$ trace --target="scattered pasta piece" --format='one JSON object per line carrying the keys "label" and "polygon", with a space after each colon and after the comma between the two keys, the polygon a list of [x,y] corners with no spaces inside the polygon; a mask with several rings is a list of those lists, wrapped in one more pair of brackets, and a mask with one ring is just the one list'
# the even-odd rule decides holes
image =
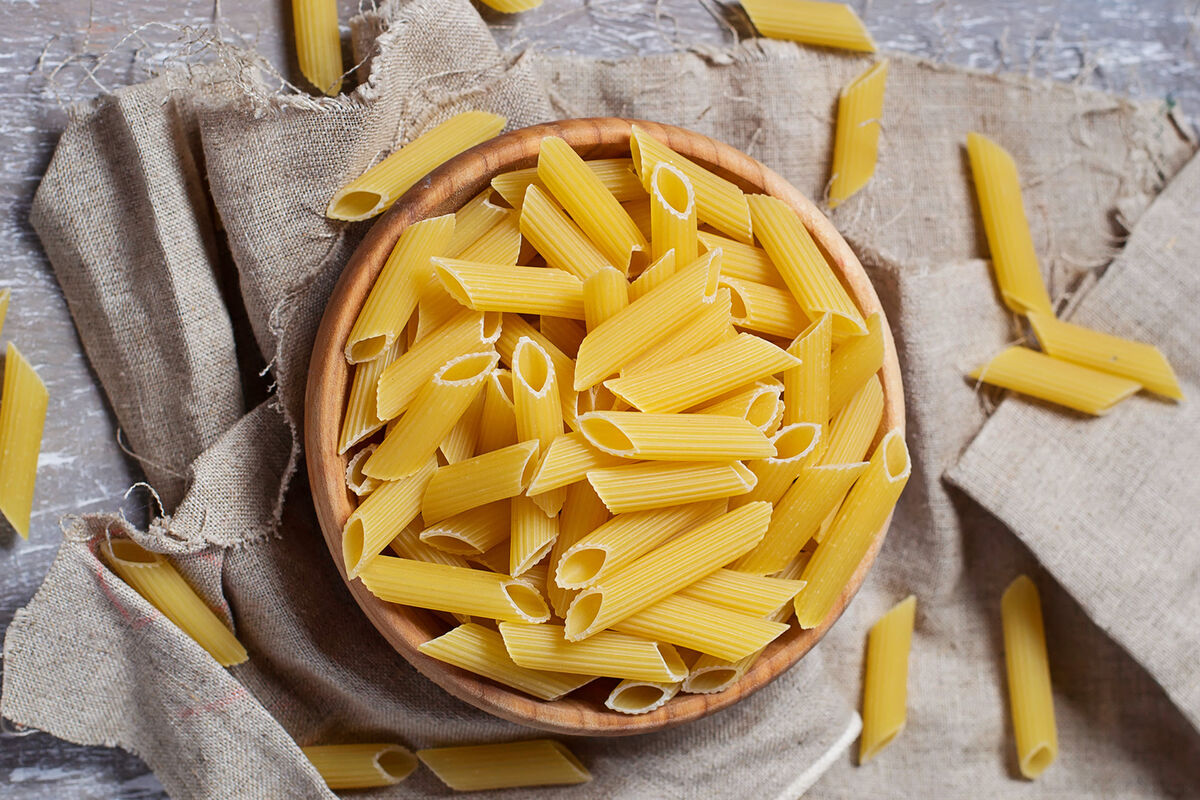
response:
{"label": "scattered pasta piece", "polygon": [[1035,779],[1054,762],[1057,756],[1058,746],[1050,676],[1040,598],[1036,587],[1028,577],[1022,575],[1012,582],[1003,594],[1001,605],[1002,622],[1011,712],[1020,771],[1026,778]]}
{"label": "scattered pasta piece", "polygon": [[297,57],[301,73],[315,87],[325,95],[334,96],[340,92],[343,81],[343,70],[340,32],[338,22],[337,0],[293,0],[292,5],[296,42]]}
{"label": "scattered pasta piece", "polygon": [[1141,385],[1137,382],[1049,356],[1027,348],[1015,346],[1006,349],[985,365],[971,372],[970,377],[979,381],[1097,416],[1106,414],[1121,401],[1138,391]]}
{"label": "scattered pasta piece", "polygon": [[581,784],[591,780],[591,775],[579,760],[563,745],[555,741],[545,739],[489,745],[438,748],[418,751],[417,756],[446,786],[458,791],[474,791],[535,786]]}
{"label": "scattered pasta piece", "polygon": [[22,537],[28,539],[38,460],[49,397],[46,387],[33,368],[10,341],[6,352],[3,387],[0,391],[0,510]]}
{"label": "scattered pasta piece", "polygon": [[807,0],[742,0],[742,5],[759,32],[766,37],[790,40],[813,45],[864,52],[875,52],[875,45],[865,27],[853,9],[842,3]]}
{"label": "scattered pasta piece", "polygon": [[417,767],[418,761],[412,752],[396,744],[345,744],[341,745],[315,745],[301,748],[304,754],[316,768],[330,789],[349,789],[370,788],[394,785],[408,777]]}
{"label": "scattered pasta piece", "polygon": [[860,742],[859,763],[864,765],[897,737],[905,726],[907,706],[907,676],[915,614],[916,598],[910,595],[887,612],[871,629],[869,633],[862,708],[863,728]]}
{"label": "scattered pasta piece", "polygon": [[844,88],[840,93],[834,144],[833,169],[829,190],[829,206],[836,207],[865,186],[874,174],[876,166],[888,64],[886,60],[874,65]]}

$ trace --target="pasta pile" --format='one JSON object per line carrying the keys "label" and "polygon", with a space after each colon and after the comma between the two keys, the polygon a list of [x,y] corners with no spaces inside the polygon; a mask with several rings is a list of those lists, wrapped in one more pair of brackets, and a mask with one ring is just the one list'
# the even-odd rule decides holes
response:
{"label": "pasta pile", "polygon": [[885,330],[880,314],[863,317],[796,213],[775,197],[749,194],[633,127],[630,158],[586,162],[558,137],[543,139],[536,168],[501,175],[457,213],[417,222],[402,232],[345,342],[345,357],[355,367],[339,445],[348,458],[347,487],[361,499],[342,530],[344,569],[384,601],[439,611],[454,627],[421,646],[423,654],[550,702],[600,678],[618,679],[605,705],[621,713],[651,712],[682,692],[716,693],[735,683],[791,622],[809,629],[825,622],[893,508],[909,476],[909,457],[900,430],[882,431]]}
{"label": "pasta pile", "polygon": [[[49,397],[46,387],[34,369],[13,343],[8,342],[4,364],[3,384],[0,390],[0,512],[23,538],[28,539],[37,466]],[[11,293],[8,288],[0,291],[0,331],[2,331]]]}

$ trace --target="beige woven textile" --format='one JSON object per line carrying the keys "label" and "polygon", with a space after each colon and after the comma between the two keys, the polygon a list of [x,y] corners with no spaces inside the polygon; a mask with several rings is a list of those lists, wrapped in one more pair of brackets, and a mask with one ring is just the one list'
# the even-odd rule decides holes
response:
{"label": "beige woven textile", "polygon": [[[297,464],[305,372],[315,330],[334,280],[368,226],[328,221],[321,212],[335,188],[397,146],[460,110],[476,107],[505,114],[513,127],[565,116],[618,115],[648,118],[696,129],[749,151],[815,198],[824,194],[836,93],[867,61],[765,40],[732,49],[610,62],[500,51],[467,0],[407,0],[355,21],[355,43],[370,58],[356,93],[329,101],[278,95],[232,52],[217,65],[164,75],[77,110],[37,195],[33,216],[95,370],[146,474],[170,511],[141,533],[112,515],[73,519],[44,587],[7,630],[1,710],[8,719],[80,743],[120,746],[142,756],[176,798],[330,797],[296,744],[387,739],[416,747],[537,735],[477,712],[416,674],[366,623],[328,559]],[[1191,155],[1192,146],[1163,108],[1063,86],[976,74],[897,57],[892,67],[876,181],[833,216],[870,269],[894,328],[904,370],[915,471],[882,555],[864,590],[825,643],[780,680],[735,707],[700,722],[651,736],[570,742],[596,775],[588,786],[524,794],[586,798],[791,798],[819,779],[813,796],[1018,796],[1032,790],[1014,776],[997,617],[999,591],[1017,572],[1030,571],[1043,589],[1056,683],[1062,757],[1036,788],[1051,796],[1175,797],[1200,792],[1195,665],[1196,636],[1176,614],[1173,592],[1185,592],[1196,565],[1142,544],[1183,538],[1175,527],[1147,537],[1137,522],[1196,519],[1198,484],[1176,461],[1171,484],[1149,443],[1128,446],[1143,424],[1182,454],[1200,435],[1173,427],[1177,410],[1138,398],[1122,432],[1073,419],[1006,400],[955,478],[1017,531],[1050,573],[998,521],[940,481],[986,419],[984,403],[960,375],[1015,335],[990,283],[961,145],[968,129],[995,135],[1021,163],[1035,237],[1056,295],[1077,284],[1083,269],[1104,264],[1120,243],[1116,209],[1131,223]],[[118,533],[169,554],[212,604],[229,618],[252,655],[247,664],[224,671],[103,566],[94,553],[99,538]],[[879,612],[911,591],[919,595],[908,730],[868,768],[851,767],[864,632]],[[1183,239],[1176,260],[1160,260],[1161,235],[1121,258],[1122,286],[1094,314],[1151,338],[1175,342],[1172,358],[1186,362],[1200,325],[1170,291],[1187,265]],[[378,797],[444,796],[447,792],[424,770]],[[1190,190],[1172,188],[1149,214],[1170,202],[1195,217],[1196,178]],[[1016,444],[1050,434],[1026,459],[1024,472],[1008,458]],[[269,365],[274,394],[256,399],[256,361]],[[1130,614],[1147,614],[1173,638],[1166,643]],[[1094,486],[1082,476],[1125,463]],[[1128,303],[1149,279],[1158,291]],[[1088,498],[1132,511],[1108,514]]]}

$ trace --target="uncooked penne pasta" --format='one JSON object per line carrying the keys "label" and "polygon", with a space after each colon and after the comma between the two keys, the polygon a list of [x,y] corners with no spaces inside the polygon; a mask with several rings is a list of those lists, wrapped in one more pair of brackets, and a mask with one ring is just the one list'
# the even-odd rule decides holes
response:
{"label": "uncooked penne pasta", "polygon": [[[645,198],[646,192],[634,171],[632,162],[629,158],[590,159],[584,163],[620,203]],[[493,178],[490,187],[515,209],[522,209],[530,185],[536,186],[544,195],[547,189],[537,176],[537,167],[501,173]]]}
{"label": "uncooked penne pasta", "polygon": [[347,487],[359,497],[368,495],[377,488],[381,482],[364,474],[361,469],[365,461],[377,448],[377,444],[370,444],[356,451],[347,462],[346,473],[346,479]]}
{"label": "uncooked penne pasta", "polygon": [[1106,415],[1120,402],[1138,391],[1142,387],[1138,382],[1063,360],[1019,346],[1014,346],[1006,349],[986,364],[969,373],[970,378],[1096,416]]}
{"label": "uncooked penne pasta", "polygon": [[583,323],[576,320],[561,317],[542,316],[538,324],[543,335],[557,346],[562,352],[570,357],[574,357],[587,331]]}
{"label": "uncooked penne pasta", "polygon": [[997,143],[980,134],[972,132],[967,135],[967,151],[996,278],[1002,299],[1009,309],[1019,314],[1034,310],[1053,315],[1052,304],[1042,276],[1023,204],[1018,173],[1013,157]]}
{"label": "uncooked penne pasta", "polygon": [[370,218],[386,210],[422,177],[449,159],[470,148],[497,135],[507,122],[504,117],[480,111],[471,111],[458,114],[417,137],[337,191],[330,200],[325,216],[335,219],[352,221]]}
{"label": "uncooked penne pasta", "polygon": [[[702,653],[691,665],[688,676],[681,686],[681,690],[690,693],[712,694],[721,692],[736,684],[763,654],[760,650],[733,662]],[[794,611],[791,603],[787,603],[765,618],[771,622],[786,623]]]}
{"label": "uncooked penne pasta", "polygon": [[754,223],[755,233],[802,310],[812,320],[827,312],[832,315],[833,335],[835,339],[866,333],[864,321],[860,312],[838,279],[798,215],[783,201],[768,195],[752,195],[747,198]]}
{"label": "uncooked penne pasta", "polygon": [[431,456],[482,390],[489,374],[500,357],[493,351],[460,356],[447,361],[433,376],[430,382],[420,391],[396,426],[388,432],[380,446],[363,467],[364,474],[384,480],[396,480],[412,474]]}
{"label": "uncooked penne pasta", "polygon": [[302,75],[323,94],[335,97],[341,90],[343,73],[341,41],[336,0],[293,0],[292,7],[297,60]]}
{"label": "uncooked penne pasta", "polygon": [[411,330],[410,347],[418,343],[463,311],[465,307],[449,294],[440,283],[433,280],[419,296],[415,318],[415,331],[412,327],[412,318],[406,332],[406,338]]}
{"label": "uncooked penne pasta", "polygon": [[438,449],[448,464],[455,464],[466,460],[474,456],[478,439],[485,397],[484,392],[480,392],[455,425],[447,436],[439,445]]}
{"label": "uncooked penne pasta", "polygon": [[463,261],[489,264],[516,265],[521,251],[523,239],[519,226],[519,216],[514,212],[508,212],[503,218],[461,251],[457,258]]}
{"label": "uncooked penne pasta", "polygon": [[419,296],[431,279],[430,259],[446,249],[454,230],[454,214],[448,214],[414,223],[403,231],[371,289],[350,333],[345,348],[345,356],[351,364],[377,359],[391,346],[408,321],[417,304]]}
{"label": "uncooked penne pasta", "polygon": [[693,461],[767,458],[776,454],[775,447],[762,431],[746,420],[734,416],[695,414],[661,414],[615,411],[600,411],[586,414],[579,418],[579,429],[590,444],[606,453],[631,459],[662,461]]}
{"label": "uncooked penne pasta", "polygon": [[544,348],[531,338],[521,337],[514,351],[512,366],[514,401],[518,437],[522,440],[537,440],[545,451],[557,437],[563,434],[563,414],[553,362]]}
{"label": "uncooked penne pasta", "polygon": [[358,574],[364,584],[374,595],[387,602],[490,619],[539,623],[549,619],[549,610],[544,600],[531,585],[507,575],[379,555]]}
{"label": "uncooked penne pasta", "polygon": [[426,544],[448,553],[467,556],[479,556],[508,540],[511,528],[510,503],[505,499],[472,508],[428,525],[420,534],[420,540]]}
{"label": "uncooked penne pasta", "polygon": [[549,516],[530,497],[518,496],[511,501],[510,573],[514,576],[520,576],[545,556],[552,546],[558,532],[558,516]]}
{"label": "uncooked penne pasta", "polygon": [[835,208],[867,184],[875,172],[888,66],[885,60],[874,65],[840,91],[834,144],[833,171],[829,186],[829,206]]}
{"label": "uncooked penne pasta", "polygon": [[740,462],[724,463],[702,462],[646,462],[627,465],[594,469],[587,472],[587,478],[612,513],[625,513],[735,496],[747,492],[755,485],[756,477]]}
{"label": "uncooked penne pasta", "polygon": [[797,620],[802,628],[814,628],[824,621],[891,513],[910,475],[911,463],[902,433],[897,428],[886,434],[874,453],[868,466],[847,496],[824,539],[817,547],[802,576],[806,584],[797,596],[795,603]]}
{"label": "uncooked penne pasta", "polygon": [[810,322],[788,289],[762,284],[758,284],[723,276],[719,285],[730,290],[732,301],[731,317],[734,324],[741,328],[769,335],[792,339],[805,329]]}
{"label": "uncooked penne pasta", "polygon": [[565,619],[567,638],[573,642],[584,640],[656,603],[734,560],[754,547],[765,533],[771,514],[770,503],[754,503],[729,512],[674,539],[610,574],[597,584],[582,591],[573,601]]}
{"label": "uncooked penne pasta", "polygon": [[421,514],[426,524],[432,524],[474,508],[521,494],[529,484],[537,465],[539,446],[537,440],[533,439],[438,468],[429,481],[421,502]]}
{"label": "uncooked penne pasta", "polygon": [[1044,352],[1052,357],[1135,381],[1150,391],[1175,400],[1183,400],[1183,394],[1177,377],[1167,360],[1158,348],[1149,344],[1121,338],[1063,321],[1041,312],[1030,311],[1026,315]]}
{"label": "uncooked penne pasta", "polygon": [[617,199],[580,157],[565,141],[557,137],[546,137],[541,142],[537,170],[538,177],[591,241],[599,248],[610,264],[620,269],[627,269],[632,253],[645,251],[648,246],[646,239]]}
{"label": "uncooked penne pasta", "polygon": [[439,748],[418,751],[417,756],[445,785],[457,791],[473,791],[533,786],[577,784],[589,782],[592,776],[579,760],[563,745],[555,741],[542,739],[498,744]]}
{"label": "uncooked penne pasta", "polygon": [[28,539],[38,461],[49,397],[46,387],[33,368],[12,342],[8,342],[6,352],[3,387],[0,393],[0,511],[23,538]]}
{"label": "uncooked penne pasta", "polygon": [[511,367],[514,362],[514,357],[517,344],[522,337],[530,339],[541,347],[550,358],[554,366],[555,379],[560,397],[564,420],[570,426],[574,426],[575,391],[573,385],[575,370],[575,362],[558,348],[538,330],[518,314],[505,314],[500,336],[496,343],[496,348],[501,355],[502,361]]}
{"label": "uncooked penne pasta", "polygon": [[455,212],[454,233],[446,249],[445,256],[451,258],[458,258],[467,247],[473,244],[501,220],[509,216],[510,211],[491,202],[492,190],[486,189]]}
{"label": "uncooked penne pasta", "polygon": [[484,403],[480,423],[480,432],[476,447],[480,454],[486,453],[506,447],[517,442],[515,411],[512,394],[511,372],[496,368],[489,377],[484,392]]}
{"label": "uncooked penne pasta", "polygon": [[520,232],[546,261],[547,265],[568,273],[581,280],[585,280],[602,269],[613,266],[605,255],[554,200],[539,185],[530,185],[520,211]]}
{"label": "uncooked penne pasta", "polygon": [[908,663],[915,616],[916,598],[911,595],[890,609],[871,629],[868,638],[862,709],[863,727],[860,743],[859,764],[866,764],[904,730],[906,720]]}
{"label": "uncooked penne pasta", "polygon": [[872,375],[862,387],[834,418],[830,426],[827,443],[820,457],[821,464],[835,464],[855,462],[864,458],[876,436],[882,419],[884,401],[882,385],[877,376]]}
{"label": "uncooked penne pasta", "polygon": [[635,681],[626,679],[620,682],[611,692],[605,702],[606,707],[619,713],[630,714],[648,713],[664,705],[680,691],[681,682],[666,683],[647,681]]}
{"label": "uncooked penne pasta", "polygon": [[528,488],[529,495],[535,495],[582,481],[586,481],[586,473],[592,469],[625,463],[625,459],[602,451],[592,446],[580,432],[559,435],[553,440],[543,456],[533,479]]}
{"label": "uncooked penne pasta", "polygon": [[1035,779],[1055,761],[1058,749],[1057,735],[1047,651],[1040,599],[1036,586],[1027,576],[1022,575],[1012,582],[1002,596],[1001,611],[1011,712],[1020,772],[1028,779]]}
{"label": "uncooked penne pasta", "polygon": [[730,609],[739,613],[761,618],[767,617],[792,600],[805,584],[800,580],[763,576],[722,568],[683,588],[678,594]]}
{"label": "uncooked penne pasta", "polygon": [[623,274],[609,265],[600,269],[585,279],[583,288],[586,329],[590,332],[606,320],[621,311],[629,305],[629,286]]}
{"label": "uncooked penne pasta", "polygon": [[722,249],[722,278],[729,278],[783,288],[787,288],[782,277],[764,250],[726,237],[701,230],[698,234],[699,242],[706,252],[715,249]]}
{"label": "uncooked penne pasta", "polygon": [[111,538],[101,542],[99,549],[106,562],[116,574],[170,621],[211,655],[224,667],[244,663],[248,658],[247,652],[233,634],[183,578],[165,556],[146,550],[132,540]]}
{"label": "uncooked penne pasta", "polygon": [[788,425],[800,422],[818,423],[825,430],[830,418],[830,379],[832,332],[832,317],[826,312],[796,338],[786,350],[801,361],[799,366],[784,371],[782,379],[784,386],[784,407],[783,424]]}
{"label": "uncooked penne pasta", "polygon": [[301,747],[302,751],[317,770],[330,789],[351,789],[370,788],[395,785],[410,775],[417,767],[418,761],[412,752],[396,744],[345,744],[341,745],[316,745]]}
{"label": "uncooked penne pasta", "polygon": [[651,205],[651,252],[654,259],[659,261],[667,252],[674,251],[675,264],[691,264],[698,256],[697,221],[695,194],[691,182],[685,174],[667,162],[658,162],[652,170],[649,189]]}
{"label": "uncooked penne pasta", "polygon": [[470,622],[457,627],[439,637],[430,640],[420,645],[419,649],[423,654],[547,701],[555,700],[594,680],[593,676],[584,676],[562,672],[528,669],[517,665],[510,657],[500,633]]}
{"label": "uncooked penne pasta", "polygon": [[344,453],[373,433],[383,427],[385,421],[379,418],[377,404],[377,383],[383,372],[404,350],[403,337],[397,337],[393,344],[374,360],[356,364],[339,441],[339,455]]}
{"label": "uncooked penne pasta", "polygon": [[434,257],[433,262],[436,275],[450,295],[463,305],[476,310],[563,316],[583,320],[582,281],[568,273],[554,268],[526,267],[480,263]]}
{"label": "uncooked penne pasta", "polygon": [[747,244],[752,244],[751,218],[746,202],[746,196],[736,185],[677,153],[635,124],[632,128],[630,144],[635,168],[648,192],[656,165],[664,162],[678,169],[692,183],[699,222],[707,224],[738,241]]}
{"label": "uncooked penne pasta", "polygon": [[534,625],[504,622],[499,627],[509,654],[515,663],[528,668],[560,671],[576,674],[668,682],[682,681],[687,673],[687,667],[673,646],[610,630],[601,631],[583,641],[570,641],[564,635],[564,627],[552,624]]}
{"label": "uncooked penne pasta", "polygon": [[518,13],[530,10],[538,7],[542,4],[543,0],[481,0],[484,4],[496,11],[507,14]]}
{"label": "uncooked penne pasta", "polygon": [[812,0],[742,0],[742,4],[757,30],[764,36],[815,45],[864,52],[875,52],[875,45],[865,27],[852,8],[843,3]]}
{"label": "uncooked penne pasta", "polygon": [[751,334],[743,333],[735,337],[668,366],[630,376],[607,380],[604,385],[618,397],[641,411],[656,413],[671,413],[693,407],[744,385],[797,366],[798,360],[780,348]]}
{"label": "uncooked penne pasta", "polygon": [[652,235],[650,198],[646,196],[638,199],[624,202],[621,205],[648,242]]}
{"label": "uncooked penne pasta", "polygon": [[348,577],[354,577],[394,539],[398,533],[410,524],[420,512],[421,498],[436,468],[436,462],[431,451],[423,464],[412,474],[401,479],[382,483],[351,514],[343,527],[342,544],[343,561]]}
{"label": "uncooked penne pasta", "polygon": [[575,594],[573,590],[564,588],[557,583],[557,567],[562,561],[564,553],[589,534],[604,524],[609,518],[608,510],[588,482],[582,481],[567,487],[565,501],[559,518],[559,532],[549,554],[549,570],[546,593],[556,617],[564,617]]}
{"label": "uncooked penne pasta", "polygon": [[796,423],[780,429],[770,440],[776,451],[776,455],[764,459],[751,461],[746,464],[747,468],[755,474],[757,480],[754,488],[746,494],[733,499],[731,503],[734,507],[750,502],[762,500],[777,504],[799,474],[812,460],[816,453],[821,435],[821,426],[813,423]]}
{"label": "uncooked penne pasta", "polygon": [[714,300],[700,305],[668,334],[658,340],[654,347],[645,350],[621,366],[621,376],[625,377],[653,371],[659,368],[671,365],[682,359],[708,349],[722,341],[738,335],[731,322],[731,296],[728,289],[718,289]]}
{"label": "uncooked penne pasta", "polygon": [[777,414],[781,416],[780,401],[782,387],[763,382],[757,382],[744,389],[740,390],[700,406],[691,412],[698,414],[711,414],[740,417],[764,432],[775,422]]}
{"label": "uncooked penne pasta", "polygon": [[[419,536],[420,528],[414,524],[410,524],[393,539],[389,546],[392,551],[401,558],[469,569],[467,561],[461,556],[449,553],[422,542]],[[507,518],[505,522],[507,530]]]}
{"label": "uncooked penne pasta", "polygon": [[788,629],[788,625],[741,613],[719,605],[682,594],[676,594],[665,598],[614,625],[615,630],[687,648],[728,660],[735,660],[760,650]]}
{"label": "uncooked penne pasta", "polygon": [[668,250],[641,273],[633,282],[629,284],[628,291],[630,302],[635,301],[664,283],[676,273],[677,260],[674,250]]}
{"label": "uncooked penne pasta", "polygon": [[866,319],[867,334],[863,336],[852,337],[846,340],[831,353],[829,371],[829,415],[836,415],[867,381],[871,376],[876,374],[882,366],[884,357],[884,345],[881,314],[877,312]]}

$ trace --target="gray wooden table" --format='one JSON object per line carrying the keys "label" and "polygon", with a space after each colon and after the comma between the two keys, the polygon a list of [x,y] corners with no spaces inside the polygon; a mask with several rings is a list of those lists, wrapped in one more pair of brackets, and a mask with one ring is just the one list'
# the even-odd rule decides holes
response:
{"label": "gray wooden table", "polygon": [[[51,396],[29,541],[24,541],[0,521],[0,631],[35,592],[53,557],[60,537],[57,521],[62,514],[120,508],[133,520],[146,519],[145,495],[128,488],[140,478],[136,464],[122,452],[120,434],[82,351],[64,301],[28,220],[29,203],[66,119],[66,106],[140,79],[178,57],[183,30],[219,24],[223,36],[254,46],[289,79],[300,82],[285,25],[291,24],[286,2],[215,5],[209,0],[64,0],[58,3],[7,0],[0,5],[0,113],[0,286],[13,289],[13,300],[2,336],[17,342],[45,379]],[[978,69],[1018,71],[1142,96],[1175,99],[1190,116],[1200,105],[1200,0],[889,0],[853,0],[881,47]],[[548,0],[543,7],[515,18],[483,10],[502,46],[565,50],[602,59],[682,49],[698,43],[725,44],[750,33],[736,4],[699,0]],[[0,798],[163,798],[160,785],[137,758],[119,751],[71,745],[40,733],[0,737]],[[343,22],[359,9],[352,0],[340,0]]]}

